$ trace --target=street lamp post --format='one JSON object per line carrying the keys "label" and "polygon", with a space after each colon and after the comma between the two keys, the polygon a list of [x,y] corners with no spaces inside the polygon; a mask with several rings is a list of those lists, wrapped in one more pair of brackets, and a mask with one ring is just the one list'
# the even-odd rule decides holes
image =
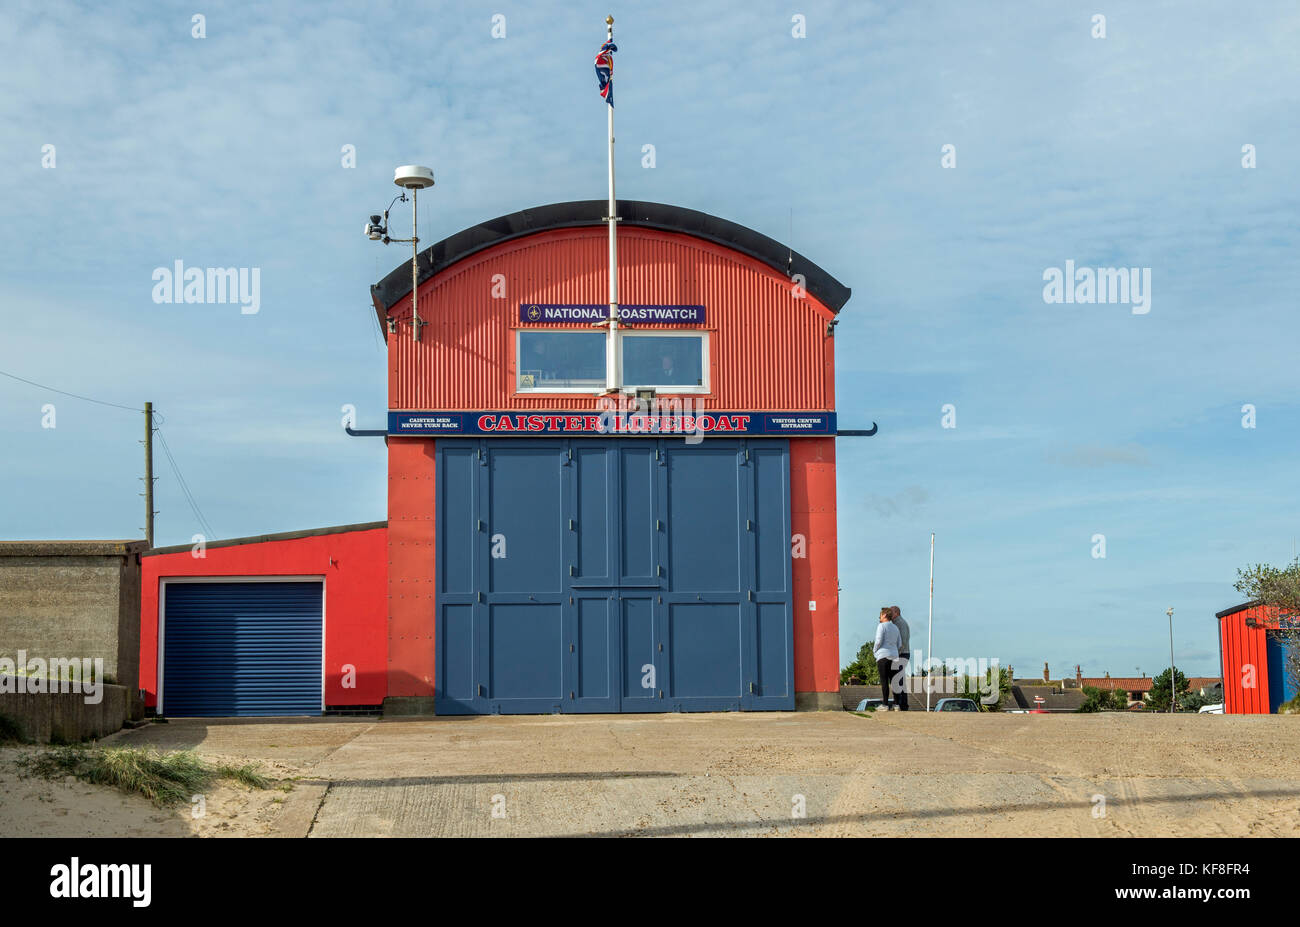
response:
{"label": "street lamp post", "polygon": [[1171,702],[1170,713],[1174,713],[1175,709],[1176,699],[1174,657],[1173,632],[1172,622],[1173,608],[1169,607],[1166,612],[1169,619],[1170,643],[1170,652],[1171,656],[1170,669]]}

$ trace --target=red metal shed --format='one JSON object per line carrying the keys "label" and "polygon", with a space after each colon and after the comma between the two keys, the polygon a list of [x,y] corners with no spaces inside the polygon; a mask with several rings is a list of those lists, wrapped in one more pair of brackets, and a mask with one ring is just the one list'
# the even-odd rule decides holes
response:
{"label": "red metal shed", "polygon": [[1223,665],[1224,709],[1225,714],[1269,714],[1271,709],[1267,630],[1278,625],[1278,613],[1276,609],[1252,603],[1245,603],[1215,614],[1219,624],[1220,642]]}

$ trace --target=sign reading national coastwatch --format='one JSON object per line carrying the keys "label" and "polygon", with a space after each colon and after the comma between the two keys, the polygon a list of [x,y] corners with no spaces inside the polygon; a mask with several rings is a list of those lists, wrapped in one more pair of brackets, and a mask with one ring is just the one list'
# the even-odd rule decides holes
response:
{"label": "sign reading national coastwatch", "polygon": [[600,412],[532,412],[476,411],[443,412],[389,411],[388,432],[389,436],[423,436],[446,435],[547,437],[562,436],[654,436],[700,434],[707,436],[823,436],[836,434],[836,417],[834,412],[736,412],[711,411],[648,413],[606,411]]}
{"label": "sign reading national coastwatch", "polygon": [[[525,324],[584,323],[590,324],[604,321],[608,318],[609,306],[604,304],[546,304],[520,303],[520,322]],[[702,305],[647,305],[619,304],[619,320],[623,322],[653,324],[701,324],[705,323],[706,307]]]}

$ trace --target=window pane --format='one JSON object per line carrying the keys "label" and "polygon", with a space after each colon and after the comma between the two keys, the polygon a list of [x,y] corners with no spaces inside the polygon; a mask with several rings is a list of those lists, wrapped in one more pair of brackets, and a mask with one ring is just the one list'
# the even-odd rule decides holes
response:
{"label": "window pane", "polygon": [[645,335],[625,335],[622,339],[623,363],[623,381],[626,386],[703,386],[703,337],[680,337]]}
{"label": "window pane", "polygon": [[605,362],[605,335],[601,332],[548,332],[526,331],[519,334],[518,380],[520,389],[574,388],[595,389],[604,387],[606,381]]}

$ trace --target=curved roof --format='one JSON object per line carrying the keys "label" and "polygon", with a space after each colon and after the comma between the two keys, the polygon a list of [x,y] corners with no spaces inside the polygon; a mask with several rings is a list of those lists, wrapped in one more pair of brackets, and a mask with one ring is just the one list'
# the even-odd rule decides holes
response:
{"label": "curved roof", "polygon": [[[658,203],[618,200],[620,224],[685,234],[718,244],[758,260],[785,275],[803,274],[806,291],[837,314],[850,297],[852,291],[817,265],[786,246],[751,229],[699,211]],[[602,225],[608,205],[606,200],[587,200],[552,204],[524,210],[483,222],[455,234],[418,253],[418,283],[480,251],[517,238],[551,230]],[[371,288],[374,304],[381,313],[411,293],[410,264],[404,262]]]}

